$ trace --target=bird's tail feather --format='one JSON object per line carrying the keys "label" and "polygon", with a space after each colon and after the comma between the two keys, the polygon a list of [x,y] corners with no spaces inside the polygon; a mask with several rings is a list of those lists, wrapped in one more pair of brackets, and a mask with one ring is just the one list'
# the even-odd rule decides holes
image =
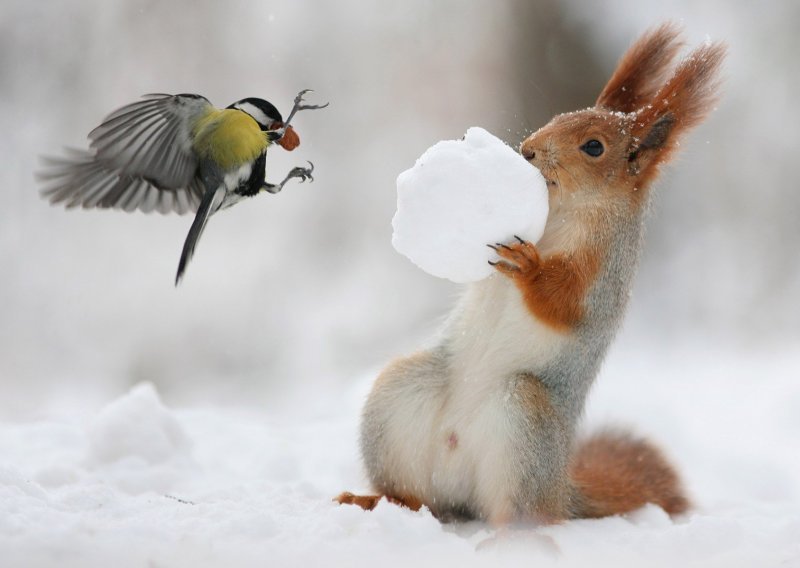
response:
{"label": "bird's tail feather", "polygon": [[222,184],[215,189],[206,191],[202,199],[193,222],[184,243],[176,275],[175,285],[178,285],[188,264],[192,257],[197,244],[211,214],[216,211],[225,195],[225,189]]}

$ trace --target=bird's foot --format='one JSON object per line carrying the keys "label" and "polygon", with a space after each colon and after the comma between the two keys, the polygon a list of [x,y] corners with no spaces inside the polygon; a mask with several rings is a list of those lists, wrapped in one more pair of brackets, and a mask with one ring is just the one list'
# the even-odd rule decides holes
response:
{"label": "bird's foot", "polygon": [[290,180],[294,178],[299,178],[301,183],[305,182],[307,180],[313,182],[314,180],[312,173],[314,169],[313,163],[309,161],[309,167],[295,167],[291,169],[283,181],[278,184],[273,184],[265,183],[262,189],[272,194],[280,192],[285,184]]}
{"label": "bird's foot", "polygon": [[314,179],[312,173],[314,169],[313,163],[309,161],[309,167],[300,167],[300,166],[292,168],[288,174],[281,184],[282,185],[289,181],[290,179],[295,178],[299,178],[301,183],[305,182],[307,180],[313,182]]}
{"label": "bird's foot", "polygon": [[303,104],[303,97],[306,93],[314,91],[311,89],[304,89],[298,93],[294,100],[294,105],[288,117],[284,123],[284,127],[288,127],[292,119],[296,113],[302,110],[307,110],[320,109],[329,106],[329,102],[322,105],[311,105]]}

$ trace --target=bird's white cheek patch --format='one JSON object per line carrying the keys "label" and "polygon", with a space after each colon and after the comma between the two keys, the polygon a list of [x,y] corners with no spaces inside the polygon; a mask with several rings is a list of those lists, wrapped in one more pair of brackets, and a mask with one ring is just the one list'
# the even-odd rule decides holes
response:
{"label": "bird's white cheek patch", "polygon": [[236,107],[237,108],[248,114],[252,117],[259,123],[263,125],[269,125],[274,121],[266,115],[263,111],[254,105],[250,103],[244,102],[246,103],[237,104]]}

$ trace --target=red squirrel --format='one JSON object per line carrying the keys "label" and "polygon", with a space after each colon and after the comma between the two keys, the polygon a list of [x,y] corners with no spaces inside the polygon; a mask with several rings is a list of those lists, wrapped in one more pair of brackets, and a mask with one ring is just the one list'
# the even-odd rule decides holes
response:
{"label": "red squirrel", "polygon": [[725,47],[720,43],[705,43],[674,65],[682,45],[679,30],[671,23],[649,30],[629,48],[592,108],[560,115],[521,143],[520,154],[541,171],[548,185],[550,212],[543,237],[536,245],[519,239],[509,243],[489,244],[499,255],[494,276],[470,285],[450,317],[436,346],[392,363],[377,379],[364,408],[361,429],[361,450],[374,495],[341,494],[337,500],[372,509],[381,498],[415,509],[425,506],[440,520],[479,519],[498,526],[513,522],[547,522],[621,514],[654,502],[670,514],[680,514],[690,507],[678,474],[654,445],[623,432],[604,431],[577,442],[576,431],[589,390],[623,315],[642,246],[644,218],[650,198],[650,187],[662,165],[671,159],[681,137],[703,120],[716,102]]}

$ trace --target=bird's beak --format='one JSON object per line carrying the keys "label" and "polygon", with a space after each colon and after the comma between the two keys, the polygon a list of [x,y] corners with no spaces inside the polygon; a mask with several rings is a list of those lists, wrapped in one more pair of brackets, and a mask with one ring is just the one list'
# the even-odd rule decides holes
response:
{"label": "bird's beak", "polygon": [[288,151],[291,151],[298,147],[300,143],[300,140],[298,135],[292,126],[288,126],[285,131],[283,136],[278,142],[278,144]]}

